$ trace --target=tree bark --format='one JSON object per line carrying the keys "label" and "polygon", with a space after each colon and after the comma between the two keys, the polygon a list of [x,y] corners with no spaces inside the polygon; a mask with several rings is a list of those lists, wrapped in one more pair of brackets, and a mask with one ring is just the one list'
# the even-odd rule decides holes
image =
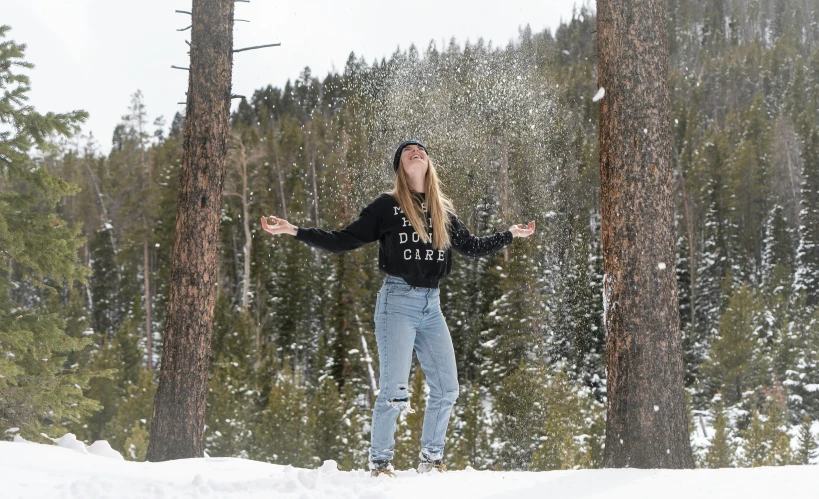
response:
{"label": "tree bark", "polygon": [[231,91],[232,53],[233,0],[193,0],[192,11],[191,55],[182,162],[168,309],[158,389],[155,398],[147,460],[153,462],[173,459],[203,457],[205,445],[204,432],[209,353],[213,323],[213,313],[217,283],[217,256],[223,183],[225,177]]}
{"label": "tree bark", "polygon": [[693,468],[693,459],[689,443],[679,319],[674,232],[669,92],[668,87],[668,49],[665,0],[597,0],[597,53],[599,86],[605,88],[605,96],[600,102],[600,145],[602,240],[604,263],[604,305],[607,334],[607,416],[604,467]]}

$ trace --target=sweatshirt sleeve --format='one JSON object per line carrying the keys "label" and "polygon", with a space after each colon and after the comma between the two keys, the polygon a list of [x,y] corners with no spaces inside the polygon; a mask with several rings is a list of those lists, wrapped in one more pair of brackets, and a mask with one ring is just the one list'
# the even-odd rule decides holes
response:
{"label": "sweatshirt sleeve", "polygon": [[453,216],[452,220],[451,235],[451,244],[453,249],[462,255],[473,258],[477,258],[491,254],[501,249],[511,243],[513,239],[511,231],[507,230],[503,232],[499,232],[493,235],[482,237],[473,236],[462,222],[457,216]]}
{"label": "sweatshirt sleeve", "polygon": [[333,253],[340,253],[355,249],[368,243],[378,240],[380,236],[381,214],[377,207],[378,198],[372,202],[362,210],[358,218],[342,230],[334,231],[329,231],[316,228],[307,228],[299,226],[295,238],[313,247],[329,251]]}

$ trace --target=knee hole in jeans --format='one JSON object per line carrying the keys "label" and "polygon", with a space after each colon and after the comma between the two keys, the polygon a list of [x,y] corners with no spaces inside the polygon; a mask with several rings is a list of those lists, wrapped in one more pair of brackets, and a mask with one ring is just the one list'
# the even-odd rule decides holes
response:
{"label": "knee hole in jeans", "polygon": [[414,413],[416,412],[410,405],[409,397],[407,393],[407,385],[397,385],[397,391],[398,395],[390,398],[386,398],[386,402],[394,408],[400,411],[405,411],[408,413]]}

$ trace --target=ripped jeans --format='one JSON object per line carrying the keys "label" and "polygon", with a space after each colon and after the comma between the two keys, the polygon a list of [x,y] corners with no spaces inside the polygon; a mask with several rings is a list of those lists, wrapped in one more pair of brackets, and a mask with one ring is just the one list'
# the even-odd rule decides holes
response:
{"label": "ripped jeans", "polygon": [[371,434],[370,460],[392,460],[395,442],[394,438],[397,417],[402,409],[410,410],[408,384],[413,348],[416,354],[430,390],[424,417],[421,441],[421,451],[430,461],[443,458],[444,442],[451,411],[459,392],[455,356],[451,337],[440,308],[440,289],[434,288],[412,287],[399,277],[387,276],[378,295],[374,318],[380,370],[379,392],[374,406]]}

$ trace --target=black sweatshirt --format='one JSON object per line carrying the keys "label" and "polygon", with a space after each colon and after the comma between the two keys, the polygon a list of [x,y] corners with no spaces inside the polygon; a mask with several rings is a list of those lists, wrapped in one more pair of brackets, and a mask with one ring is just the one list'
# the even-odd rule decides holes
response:
{"label": "black sweatshirt", "polygon": [[[434,250],[432,244],[422,242],[410,223],[401,210],[396,199],[388,193],[383,193],[361,211],[359,218],[340,231],[327,231],[322,229],[298,227],[295,238],[311,246],[337,253],[352,250],[376,240],[380,241],[379,258],[379,268],[387,274],[401,277],[412,286],[420,287],[437,288],[439,281],[450,273],[452,265],[451,250]],[[512,242],[513,236],[509,230],[484,237],[473,236],[457,216],[451,216],[451,248],[465,256],[476,258],[496,252]],[[432,224],[424,201],[424,194],[420,193],[421,206],[427,217],[427,226]]]}

